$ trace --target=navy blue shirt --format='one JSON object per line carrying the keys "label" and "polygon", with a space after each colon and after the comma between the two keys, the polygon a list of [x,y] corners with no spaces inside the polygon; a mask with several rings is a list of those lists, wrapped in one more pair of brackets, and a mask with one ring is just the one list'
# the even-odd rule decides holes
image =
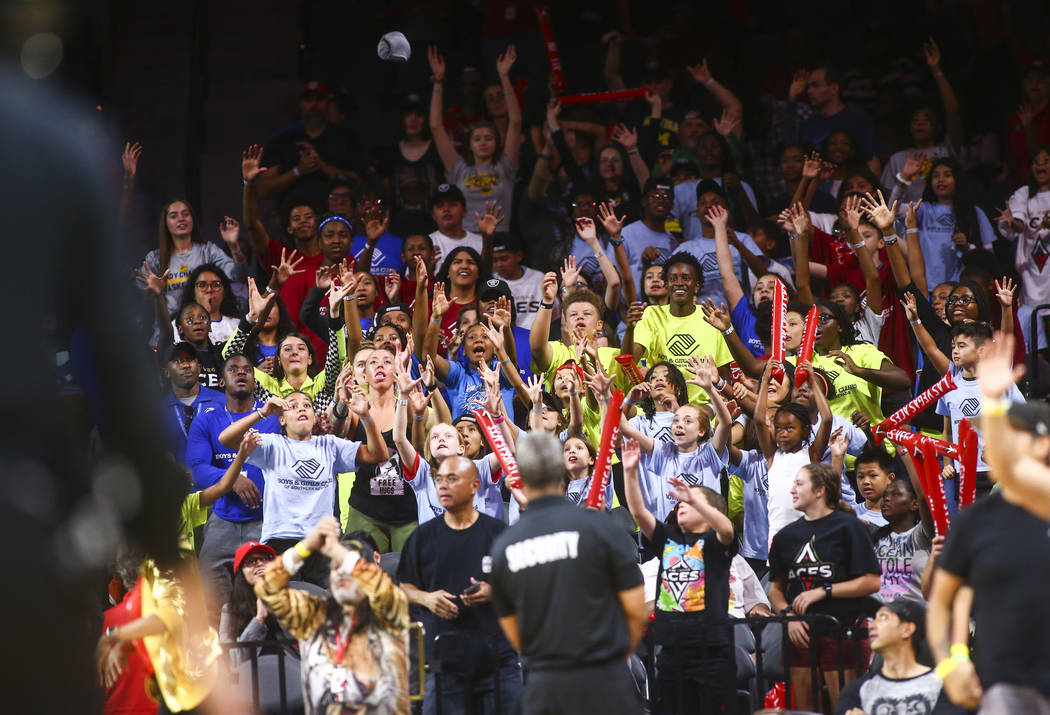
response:
{"label": "navy blue shirt", "polygon": [[[251,412],[230,412],[224,402],[213,410],[209,407],[193,421],[189,431],[184,463],[192,470],[196,489],[200,490],[213,485],[220,480],[234,460],[238,449],[226,448],[218,439],[220,432]],[[248,508],[236,493],[230,492],[217,500],[212,507],[215,514],[226,521],[243,522],[262,518],[262,505],[254,509]],[[262,494],[264,490],[264,478],[260,468],[246,463],[242,470]],[[275,415],[256,423],[255,429],[264,433],[280,433],[280,423]],[[257,400],[252,410],[263,407],[263,402]]]}
{"label": "navy blue shirt", "polygon": [[171,451],[178,463],[185,463],[185,457],[189,430],[194,420],[208,408],[217,409],[225,409],[225,396],[222,392],[201,386],[193,402],[188,406],[175,397],[172,392],[168,392],[164,399],[163,410],[164,423],[168,437],[167,441]]}
{"label": "navy blue shirt", "polygon": [[[405,266],[401,258],[402,239],[386,231],[378,240],[373,253],[372,263],[370,272],[374,276],[382,276],[396,274],[403,275]],[[350,253],[357,260],[365,249],[367,241],[366,235],[358,235],[353,237]],[[367,270],[364,266],[359,270]]]}

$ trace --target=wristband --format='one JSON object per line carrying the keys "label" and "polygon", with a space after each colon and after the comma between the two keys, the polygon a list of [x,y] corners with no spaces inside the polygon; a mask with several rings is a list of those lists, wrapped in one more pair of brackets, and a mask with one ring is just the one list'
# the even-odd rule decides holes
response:
{"label": "wristband", "polygon": [[296,177],[300,177],[301,175],[300,171],[298,167],[299,166],[294,166],[292,172]]}
{"label": "wristband", "polygon": [[541,302],[538,306],[542,309],[553,309],[553,302]]}
{"label": "wristband", "polygon": [[623,411],[626,411],[636,405],[635,401],[629,399],[625,399],[623,406]]}
{"label": "wristband", "polygon": [[[244,186],[250,186],[252,182],[248,180],[242,178],[242,181]],[[126,185],[125,183],[124,188],[128,188],[128,187],[127,183]]]}
{"label": "wristband", "polygon": [[255,410],[255,414],[262,420],[262,419],[266,419],[266,416],[259,407]]}
{"label": "wristband", "polygon": [[293,550],[304,560],[310,557],[313,552],[305,546],[301,540],[293,546]]}
{"label": "wristband", "polygon": [[617,247],[621,247],[623,244],[623,239],[614,239],[610,238],[610,242],[613,246]]}
{"label": "wristband", "polygon": [[639,153],[638,149],[628,150],[627,153],[629,155],[638,155]]}
{"label": "wristband", "polygon": [[443,316],[440,316],[432,315],[430,319],[431,324],[432,323],[436,323],[440,324],[443,320]]}
{"label": "wristband", "polygon": [[918,234],[920,231],[916,228],[907,228],[905,231],[905,236],[909,235]]}
{"label": "wristband", "polygon": [[508,358],[501,360],[499,364],[502,366],[502,365],[509,364],[512,362],[510,358],[508,356]]}
{"label": "wristband", "polygon": [[713,385],[714,389],[720,392],[725,389],[727,383],[724,378],[720,378],[718,382]]}
{"label": "wristband", "polygon": [[501,415],[497,417],[496,417],[492,420],[494,424],[499,424],[505,421],[506,418],[505,415]]}
{"label": "wristband", "polygon": [[888,236],[884,236],[883,241],[885,245],[892,245],[897,242],[898,238],[897,234],[891,234]]}
{"label": "wristband", "polygon": [[252,318],[250,311],[249,313],[245,314],[244,319],[249,325],[254,325],[256,321],[256,320]]}
{"label": "wristband", "polygon": [[577,391],[573,389],[574,390],[570,390],[569,395],[570,397],[574,397],[578,395],[578,393]]}
{"label": "wristband", "polygon": [[788,606],[781,610],[780,613],[782,615],[789,615],[793,613],[793,609],[789,604]]}
{"label": "wristband", "polygon": [[955,670],[959,663],[951,659],[946,659],[938,664],[934,670],[935,676],[942,681],[953,671]]}
{"label": "wristband", "polygon": [[951,645],[950,650],[950,658],[958,662],[966,662],[970,660],[970,652],[968,646],[962,643],[956,643]]}
{"label": "wristband", "polygon": [[904,178],[902,173],[898,172],[895,176],[895,178],[898,182],[904,186],[910,186],[912,181]]}
{"label": "wristband", "polygon": [[954,671],[960,663],[969,662],[970,660],[969,649],[965,644],[957,643],[951,646],[950,653],[950,657],[941,661],[934,670],[935,675],[943,681],[947,675]]}
{"label": "wristband", "polygon": [[932,74],[934,78],[939,78],[944,76],[944,72],[938,69],[939,70],[934,71]]}
{"label": "wristband", "polygon": [[116,645],[119,641],[118,630],[118,626],[111,626],[105,629],[105,638],[111,646]]}
{"label": "wristband", "polygon": [[266,294],[271,295],[277,295],[278,291],[274,289],[269,285],[267,285],[265,289]]}
{"label": "wristband", "polygon": [[720,331],[723,336],[727,336],[735,332],[735,328],[731,325],[730,327],[724,330]]}
{"label": "wristband", "polygon": [[397,404],[400,406],[407,406],[408,404],[408,400],[406,399],[398,399]]}
{"label": "wristband", "polygon": [[361,416],[358,421],[362,424],[368,424],[372,422],[373,418],[370,416]]}
{"label": "wristband", "polygon": [[421,422],[425,419],[425,415],[414,415],[412,419],[416,422]]}
{"label": "wristband", "polygon": [[704,83],[705,86],[709,86],[716,81],[713,77],[709,77]]}
{"label": "wristband", "polygon": [[981,401],[981,414],[991,417],[1000,417],[1006,414],[1010,402],[1004,398],[990,399],[992,398],[983,398]]}
{"label": "wristband", "polygon": [[863,242],[855,244],[849,244],[849,247],[855,252],[860,251],[864,246]]}
{"label": "wristband", "polygon": [[833,597],[832,593],[832,589],[833,585],[827,582],[824,585],[824,590],[826,599],[830,599]]}
{"label": "wristband", "polygon": [[597,251],[593,252],[594,257],[599,259],[603,256],[605,255],[604,251],[600,249]]}
{"label": "wristband", "polygon": [[922,325],[922,323],[921,319],[917,319],[909,321],[912,326],[918,326]]}

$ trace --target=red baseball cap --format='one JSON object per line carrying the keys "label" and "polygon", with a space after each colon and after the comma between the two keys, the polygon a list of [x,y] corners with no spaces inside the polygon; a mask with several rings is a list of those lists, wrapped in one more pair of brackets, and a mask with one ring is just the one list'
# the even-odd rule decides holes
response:
{"label": "red baseball cap", "polygon": [[328,98],[330,93],[328,87],[323,83],[317,80],[306,82],[303,86],[300,93],[300,97],[313,93],[324,99]]}
{"label": "red baseball cap", "polygon": [[275,550],[266,544],[254,541],[250,541],[243,544],[236,550],[233,563],[233,569],[234,573],[239,571],[242,563],[250,554],[259,552],[266,553],[275,559],[276,555]]}

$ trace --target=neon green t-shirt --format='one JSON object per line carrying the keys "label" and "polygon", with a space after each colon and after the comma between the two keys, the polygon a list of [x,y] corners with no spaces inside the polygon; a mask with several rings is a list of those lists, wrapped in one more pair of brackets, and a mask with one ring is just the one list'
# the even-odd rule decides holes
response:
{"label": "neon green t-shirt", "polygon": [[189,493],[182,504],[178,526],[178,546],[183,558],[195,558],[195,547],[194,530],[207,522],[211,510],[200,503],[200,491]]}
{"label": "neon green t-shirt", "polygon": [[[687,359],[694,355],[701,358],[711,355],[716,366],[720,367],[732,363],[732,356],[720,332],[704,320],[702,311],[697,307],[691,315],[679,317],[671,316],[669,305],[647,307],[640,322],[635,326],[634,341],[645,349],[643,356],[648,367],[660,361],[666,361],[676,366],[687,380],[695,376],[687,365]],[[705,391],[695,384],[687,384],[688,396],[691,403],[700,405],[708,403],[709,399]]]}

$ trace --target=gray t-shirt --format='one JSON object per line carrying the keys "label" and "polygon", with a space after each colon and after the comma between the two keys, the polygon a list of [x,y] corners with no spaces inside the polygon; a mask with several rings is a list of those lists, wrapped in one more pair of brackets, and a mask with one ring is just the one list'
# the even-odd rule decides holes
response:
{"label": "gray t-shirt", "polygon": [[916,677],[901,679],[891,679],[879,672],[847,684],[840,696],[835,713],[843,713],[856,708],[873,715],[887,713],[928,713],[934,715],[944,715],[967,712],[957,706],[953,705],[943,693],[941,681],[931,670]]}
{"label": "gray t-shirt", "polygon": [[171,254],[168,266],[163,267],[159,265],[159,252],[155,249],[149,252],[144,259],[153,274],[160,275],[166,268],[170,270],[166,285],[166,301],[168,309],[173,315],[180,305],[182,294],[190,273],[199,266],[209,263],[216,264],[234,283],[244,279],[244,268],[246,264],[237,264],[215,244],[207,242],[193,243],[187,252]]}
{"label": "gray t-shirt", "polygon": [[768,510],[768,468],[765,458],[759,450],[741,451],[741,459],[739,465],[729,465],[729,472],[739,477],[744,482],[744,521],[740,553],[743,557],[765,560],[768,556],[769,531]]}
{"label": "gray t-shirt", "polygon": [[475,213],[484,215],[486,201],[494,201],[502,207],[504,217],[503,226],[511,226],[513,186],[516,175],[516,170],[503,154],[495,165],[481,166],[468,165],[461,157],[447,174],[448,181],[457,185],[463,192],[466,199],[466,216],[463,223],[467,230],[475,233],[479,231],[478,224]]}
{"label": "gray t-shirt", "polygon": [[888,603],[901,598],[909,598],[919,601],[924,601],[921,590],[921,575],[928,561],[932,545],[930,536],[924,530],[921,522],[906,532],[894,533],[886,529],[876,538],[875,547],[876,556],[882,569],[880,590],[875,596],[881,603]]}
{"label": "gray t-shirt", "polygon": [[646,479],[641,481],[643,496],[647,507],[659,521],[663,521],[677,504],[677,499],[670,494],[669,478],[678,477],[691,486],[705,486],[721,493],[720,473],[728,459],[728,451],[724,447],[720,454],[707,440],[691,452],[679,452],[677,445],[656,440],[652,454],[642,456]]}
{"label": "gray t-shirt", "polygon": [[336,474],[357,471],[356,457],[361,443],[343,439],[330,435],[314,436],[305,441],[294,441],[284,435],[263,433],[261,444],[248,456],[247,463],[261,468],[265,481],[261,542],[276,538],[299,539],[309,533],[323,516],[333,516],[336,491]]}

